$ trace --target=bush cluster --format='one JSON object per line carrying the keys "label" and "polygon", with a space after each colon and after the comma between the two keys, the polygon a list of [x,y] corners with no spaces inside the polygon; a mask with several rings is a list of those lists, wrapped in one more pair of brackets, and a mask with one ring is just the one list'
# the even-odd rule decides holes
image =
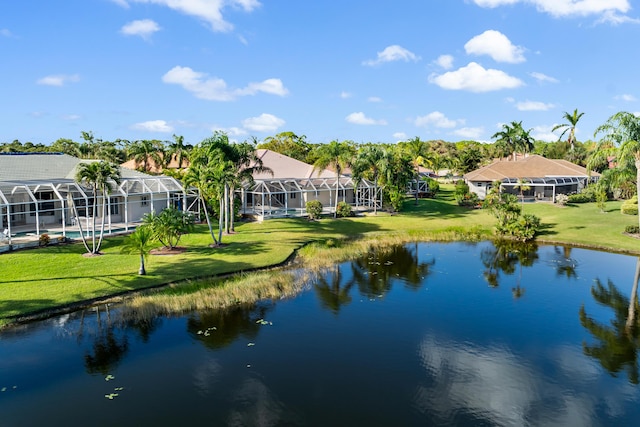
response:
{"label": "bush cluster", "polygon": [[627,215],[638,215],[638,196],[634,196],[630,199],[629,199],[622,203],[621,208],[621,213]]}
{"label": "bush cluster", "polygon": [[555,203],[560,204],[558,205],[565,206],[568,202],[570,197],[565,194],[557,194],[555,197]]}
{"label": "bush cluster", "polygon": [[352,208],[348,203],[344,201],[340,201],[339,203],[338,201],[336,212],[338,217],[348,217],[352,215]]}
{"label": "bush cluster", "polygon": [[460,206],[473,207],[478,205],[481,202],[476,194],[469,191],[469,186],[462,180],[457,180],[455,187],[455,192],[454,196],[456,203]]}
{"label": "bush cluster", "polygon": [[640,226],[636,225],[629,225],[625,227],[625,233],[630,234],[640,234]]}
{"label": "bush cluster", "polygon": [[586,203],[595,201],[595,195],[591,194],[583,193],[577,193],[568,196],[568,202],[571,203]]}
{"label": "bush cluster", "polygon": [[310,220],[314,220],[320,218],[323,208],[323,207],[322,203],[318,200],[311,200],[306,203],[306,211],[308,215]]}

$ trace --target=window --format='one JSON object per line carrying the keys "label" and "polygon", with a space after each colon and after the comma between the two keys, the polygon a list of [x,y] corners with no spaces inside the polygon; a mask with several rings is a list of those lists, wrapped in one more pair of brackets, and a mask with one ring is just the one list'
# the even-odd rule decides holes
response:
{"label": "window", "polygon": [[[36,199],[39,200],[38,207],[39,215],[46,216],[54,216],[55,214],[54,210],[55,206],[54,202],[55,198],[54,194],[51,190],[51,192],[39,192],[35,194]],[[36,207],[34,203],[30,203],[30,216],[36,216]]]}
{"label": "window", "polygon": [[113,215],[117,215],[120,213],[119,210],[119,198],[115,197],[111,197],[109,201],[110,205],[110,214]]}
{"label": "window", "polygon": [[146,196],[141,196],[141,206],[148,206],[148,197]]}
{"label": "window", "polygon": [[338,197],[344,197],[345,193],[343,189],[339,189],[338,192]]}
{"label": "window", "polygon": [[291,193],[290,194],[290,199],[296,199],[297,197],[297,193],[293,192]]}

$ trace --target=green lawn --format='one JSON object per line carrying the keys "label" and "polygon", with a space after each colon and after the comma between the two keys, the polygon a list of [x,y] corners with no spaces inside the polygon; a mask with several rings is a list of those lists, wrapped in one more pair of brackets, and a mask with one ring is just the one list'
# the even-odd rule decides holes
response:
{"label": "green lawn", "polygon": [[[0,324],[10,318],[65,305],[139,289],[166,284],[190,278],[209,277],[233,272],[250,270],[282,263],[298,248],[308,242],[316,240],[355,238],[380,233],[397,233],[423,237],[427,233],[445,233],[451,229],[463,230],[472,228],[489,231],[495,220],[484,210],[457,207],[453,199],[452,188],[445,186],[436,199],[421,200],[416,207],[413,200],[408,200],[402,213],[391,215],[386,213],[336,220],[329,218],[314,222],[303,219],[276,219],[258,223],[239,223],[236,234],[224,236],[225,248],[209,248],[211,241],[205,224],[197,226],[195,233],[183,237],[180,244],[188,249],[181,255],[151,256],[147,268],[148,276],[137,276],[138,257],[134,255],[121,255],[118,249],[123,237],[109,238],[103,246],[104,256],[83,258],[84,249],[81,244],[65,245],[0,254]],[[523,204],[524,212],[536,214],[542,219],[543,228],[540,240],[591,246],[640,254],[640,241],[621,234],[626,225],[637,224],[638,217],[621,215],[619,211],[620,202],[609,202],[605,213],[601,213],[594,204],[560,207],[550,204],[538,203]]]}

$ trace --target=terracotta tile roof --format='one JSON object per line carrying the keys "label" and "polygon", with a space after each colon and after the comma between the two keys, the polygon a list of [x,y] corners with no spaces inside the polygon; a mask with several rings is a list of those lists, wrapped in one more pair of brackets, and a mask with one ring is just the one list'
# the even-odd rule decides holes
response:
{"label": "terracotta tile roof", "polygon": [[[155,161],[150,157],[148,161],[149,172],[157,174],[162,173],[163,169],[166,169],[162,165],[157,165]],[[122,167],[128,169],[132,170],[136,170],[140,169],[144,167],[144,162],[139,162],[136,166],[136,162],[132,159],[131,159],[126,162],[121,164]],[[178,169],[177,155],[174,154],[169,164],[166,168],[167,169]],[[189,166],[189,162],[187,159],[183,159],[182,168],[186,168]]]}
{"label": "terracotta tile roof", "polygon": [[[588,177],[587,169],[565,160],[553,159],[548,159],[538,155],[531,155],[520,160],[514,161],[497,160],[490,164],[464,175],[464,178],[469,181],[487,181],[502,180],[506,178],[534,178],[557,177]],[[600,176],[595,172],[591,172],[591,176]]]}

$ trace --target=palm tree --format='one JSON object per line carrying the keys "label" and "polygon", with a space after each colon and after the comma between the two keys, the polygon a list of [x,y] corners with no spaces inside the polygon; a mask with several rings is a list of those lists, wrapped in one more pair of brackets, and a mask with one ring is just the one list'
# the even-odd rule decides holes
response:
{"label": "palm tree", "polygon": [[414,170],[414,178],[416,187],[415,192],[415,204],[418,205],[419,189],[419,167],[423,165],[425,159],[428,146],[427,143],[421,140],[417,136],[414,138],[409,140],[403,144],[403,147],[410,159]]}
{"label": "palm tree", "polygon": [[368,179],[374,183],[374,214],[377,214],[377,205],[378,183],[383,165],[382,162],[384,154],[384,150],[378,145],[369,144],[361,147],[352,166],[352,174],[355,182],[354,187],[364,178]]}
{"label": "palm tree", "polygon": [[[121,178],[119,169],[116,165],[101,161],[100,162],[80,163],[78,166],[75,177],[75,181],[79,183],[85,183],[91,187],[93,199],[92,202],[92,219],[93,223],[92,230],[92,246],[90,251],[81,229],[82,241],[90,254],[98,254],[102,242],[104,229],[104,222],[106,214],[106,207],[108,195],[112,189],[113,184],[119,184]],[[96,244],[96,221],[98,192],[102,193],[102,213],[100,237]]]}
{"label": "palm tree", "polygon": [[524,199],[524,191],[528,191],[531,188],[527,180],[523,178],[519,178],[517,182],[514,186],[514,189],[519,189],[521,202],[523,203]]}
{"label": "palm tree", "polygon": [[240,185],[250,185],[254,183],[253,173],[268,173],[273,175],[273,171],[264,165],[262,159],[257,155],[255,143],[244,142],[243,143],[231,145],[229,154],[230,160],[234,163],[236,178],[230,181],[230,186],[229,191],[230,195],[230,231],[234,233],[235,199],[235,194],[236,188]]}
{"label": "palm tree", "polygon": [[336,139],[328,144],[320,146],[317,151],[319,157],[314,164],[314,169],[318,170],[318,175],[325,169],[330,166],[336,171],[336,191],[334,211],[334,218],[337,217],[337,209],[340,178],[343,170],[351,165],[355,152],[353,144],[349,141],[338,142]]}
{"label": "palm tree", "polygon": [[202,209],[204,212],[209,231],[215,245],[219,244],[213,232],[207,204],[207,199],[209,201],[213,192],[209,178],[211,173],[207,164],[198,163],[196,164],[192,163],[189,168],[187,173],[184,178],[184,184],[188,187],[195,187],[198,192],[198,198],[201,204]]}
{"label": "palm tree", "polygon": [[619,168],[635,167],[636,175],[636,192],[640,187],[640,117],[628,112],[618,112],[612,116],[602,125],[597,128],[593,136],[603,135],[595,149],[592,158],[614,157]]}
{"label": "palm tree", "polygon": [[142,163],[144,172],[150,172],[149,160],[153,160],[156,165],[163,165],[164,149],[161,141],[155,140],[138,140],[130,143],[127,149],[127,154],[129,158],[134,160],[136,167],[138,167]]}
{"label": "palm tree", "polygon": [[173,134],[174,142],[169,144],[169,148],[167,151],[165,161],[165,166],[168,166],[174,156],[175,156],[176,160],[178,163],[178,169],[182,168],[183,163],[188,160],[189,155],[188,148],[189,146],[184,144],[184,136],[178,136]]}
{"label": "palm tree", "polygon": [[552,128],[552,132],[560,129],[564,129],[559,137],[560,141],[564,135],[569,131],[568,142],[572,151],[573,151],[574,147],[575,137],[575,129],[579,120],[584,114],[584,112],[579,113],[576,108],[573,113],[564,112],[563,117],[567,123],[558,124]]}
{"label": "palm tree", "polygon": [[135,231],[126,238],[121,249],[121,253],[140,255],[140,265],[138,273],[140,275],[146,275],[145,260],[152,248],[152,244],[155,240],[154,234],[150,227],[144,226],[139,226]]}
{"label": "palm tree", "polygon": [[502,125],[502,130],[494,134],[491,138],[496,140],[496,148],[500,151],[507,153],[512,153],[514,162],[516,159],[516,149],[517,127],[513,126],[518,122],[512,122],[511,125],[505,124]]}

